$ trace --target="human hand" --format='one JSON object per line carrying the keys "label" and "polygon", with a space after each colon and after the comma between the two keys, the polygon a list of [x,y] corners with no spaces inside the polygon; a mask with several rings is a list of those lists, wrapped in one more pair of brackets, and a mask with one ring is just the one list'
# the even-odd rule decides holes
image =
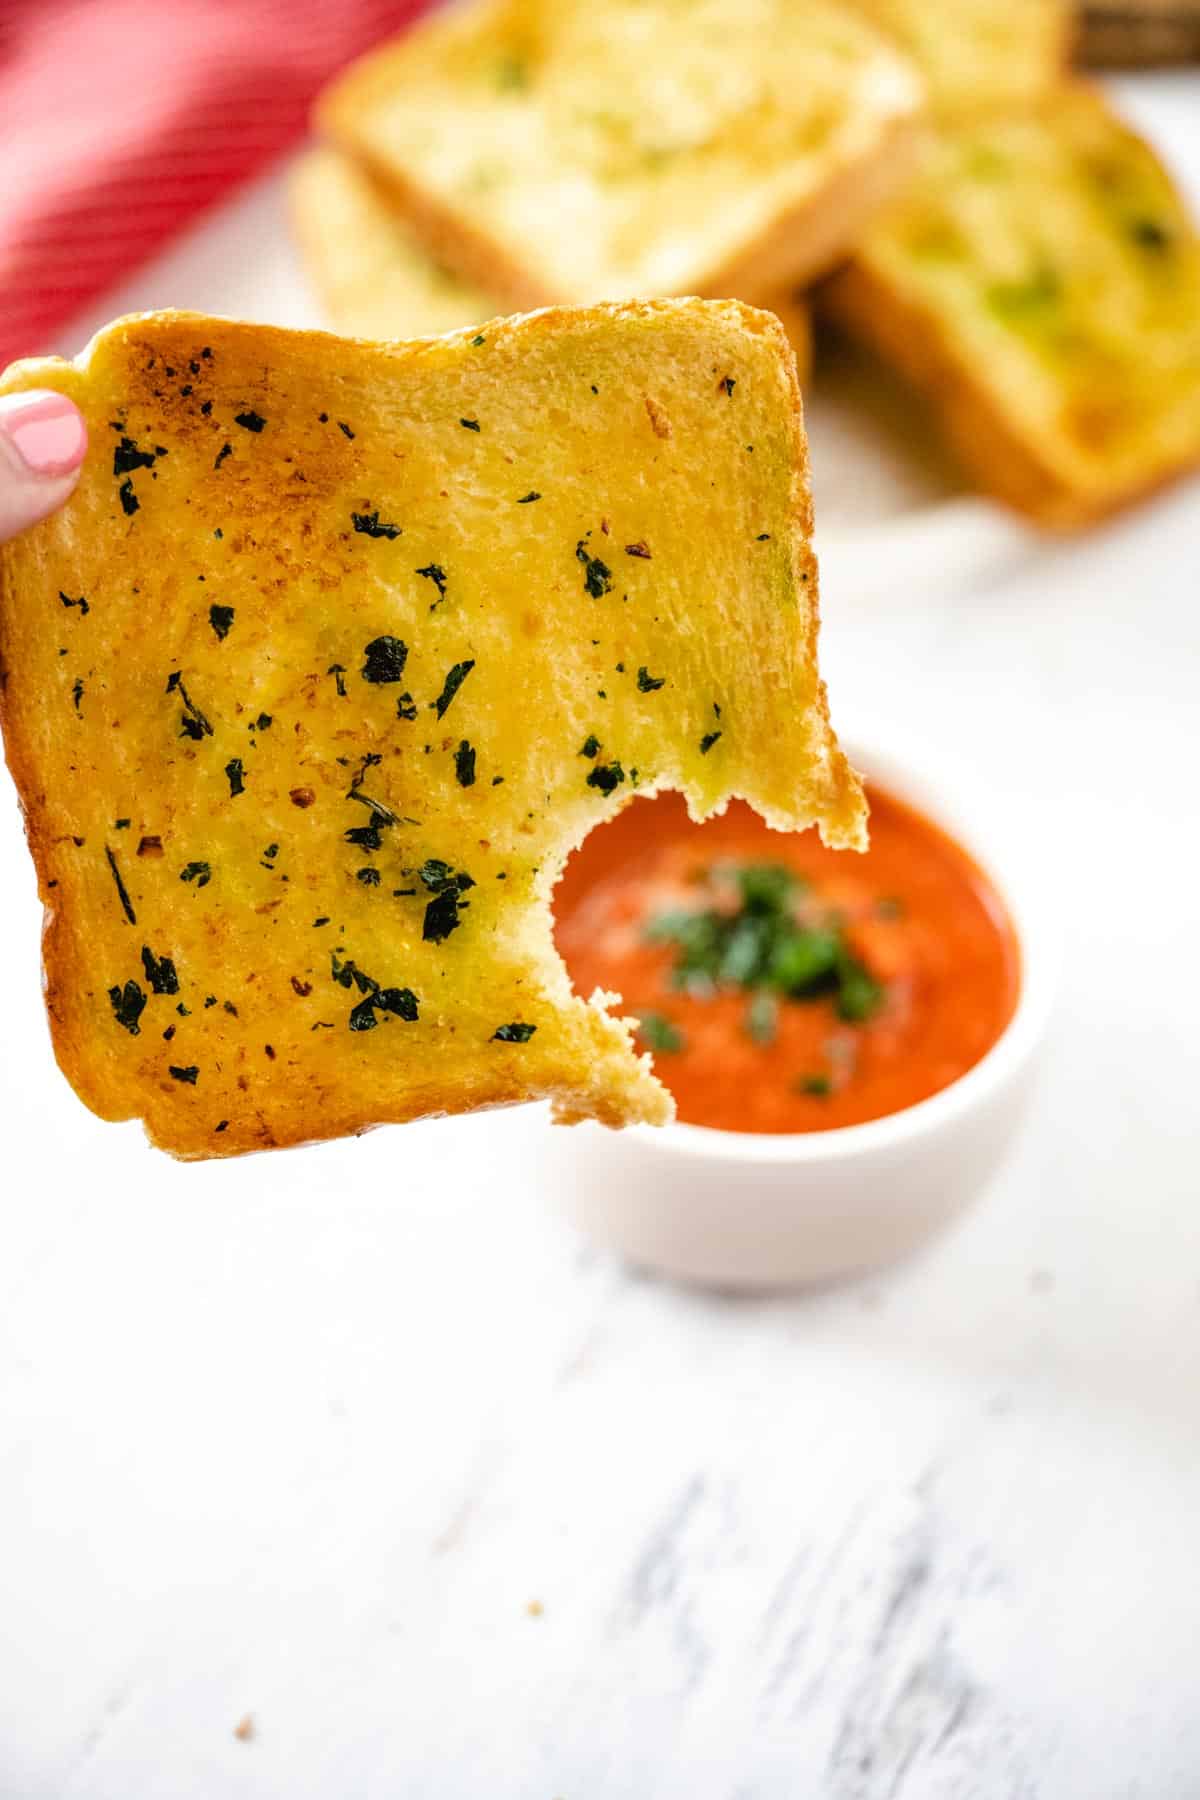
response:
{"label": "human hand", "polygon": [[88,434],[82,415],[67,397],[50,391],[32,390],[0,397],[0,544],[57,509],[68,498],[76,483],[87,448]]}

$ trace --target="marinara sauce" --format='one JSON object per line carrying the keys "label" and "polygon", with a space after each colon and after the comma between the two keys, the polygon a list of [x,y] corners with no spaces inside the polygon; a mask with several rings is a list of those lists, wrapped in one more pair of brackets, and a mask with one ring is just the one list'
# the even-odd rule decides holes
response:
{"label": "marinara sauce", "polygon": [[797,835],[774,833],[742,802],[701,826],[691,821],[675,793],[632,802],[616,819],[594,831],[569,861],[556,893],[557,942],[579,994],[611,990],[622,996],[621,1012],[640,1018],[639,1045],[654,1051],[656,1071],[675,1096],[681,1120],[733,1131],[787,1134],[847,1126],[902,1110],[948,1086],[982,1058],[1014,1014],[1020,983],[1019,944],[1000,898],[965,850],[924,816],[878,787],[869,788],[871,849],[864,855],[826,850],[813,830]]}

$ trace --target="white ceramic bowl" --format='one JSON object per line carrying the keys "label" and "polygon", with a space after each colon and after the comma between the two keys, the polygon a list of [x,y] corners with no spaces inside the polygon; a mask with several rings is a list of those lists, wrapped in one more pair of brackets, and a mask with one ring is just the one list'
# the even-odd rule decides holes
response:
{"label": "white ceramic bowl", "polygon": [[947,829],[971,854],[1005,902],[1019,939],[1022,963],[1018,1005],[1006,1030],[980,1062],[943,1091],[899,1113],[856,1126],[802,1134],[743,1134],[683,1124],[612,1131],[592,1125],[547,1130],[546,1153],[555,1187],[568,1214],[585,1233],[622,1252],[631,1262],[687,1282],[730,1289],[793,1288],[863,1271],[900,1257],[961,1210],[989,1181],[1014,1136],[1032,1085],[1036,1050],[1049,1013],[1058,965],[1058,924],[1041,876],[1043,860],[1027,832],[1007,830],[979,783],[922,773],[906,759],[852,747],[856,767]]}

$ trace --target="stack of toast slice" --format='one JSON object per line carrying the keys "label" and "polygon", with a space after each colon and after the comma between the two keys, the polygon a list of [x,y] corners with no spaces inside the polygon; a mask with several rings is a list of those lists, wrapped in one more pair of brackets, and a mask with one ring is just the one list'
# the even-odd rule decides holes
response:
{"label": "stack of toast slice", "polygon": [[868,227],[847,264],[825,289],[827,311],[910,380],[937,418],[960,461],[978,485],[1046,528],[1071,529],[1092,523],[1200,463],[1200,238],[1178,189],[1152,149],[1120,119],[1102,95],[1065,75],[1066,9],[1052,0],[956,0],[932,9],[919,0],[859,0],[918,57],[938,114],[917,175]]}
{"label": "stack of toast slice", "polygon": [[825,274],[824,311],[900,371],[920,393],[975,483],[1045,527],[1080,527],[1200,462],[1196,231],[1165,169],[1101,98],[1067,76],[1076,8],[1064,0],[646,0],[471,0],[440,13],[347,71],[322,98],[316,118],[325,144],[300,165],[293,195],[299,237],[331,318],[341,329],[374,336],[452,329],[502,308],[666,292],[735,295],[780,315],[805,378],[811,357],[810,286]]}
{"label": "stack of toast slice", "polygon": [[395,314],[393,331],[436,330],[457,303],[485,297],[475,319],[506,308],[672,294],[728,295],[760,304],[774,294],[802,369],[809,358],[808,310],[797,289],[842,259],[865,221],[916,164],[925,89],[913,66],[857,12],[828,0],[620,0],[477,0],[474,5],[445,10],[351,69],[323,96],[316,119],[328,146],[300,169],[294,199],[299,234],[317,282],[341,326],[375,332]]}

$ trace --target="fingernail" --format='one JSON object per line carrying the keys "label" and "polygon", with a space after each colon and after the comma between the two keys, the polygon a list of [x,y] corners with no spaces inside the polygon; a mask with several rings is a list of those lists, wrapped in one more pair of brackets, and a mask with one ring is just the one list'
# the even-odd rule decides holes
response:
{"label": "fingernail", "polygon": [[57,393],[33,391],[0,398],[0,431],[7,439],[30,474],[39,477],[57,477],[70,473],[81,464],[87,448],[87,428],[79,411],[71,400]]}

